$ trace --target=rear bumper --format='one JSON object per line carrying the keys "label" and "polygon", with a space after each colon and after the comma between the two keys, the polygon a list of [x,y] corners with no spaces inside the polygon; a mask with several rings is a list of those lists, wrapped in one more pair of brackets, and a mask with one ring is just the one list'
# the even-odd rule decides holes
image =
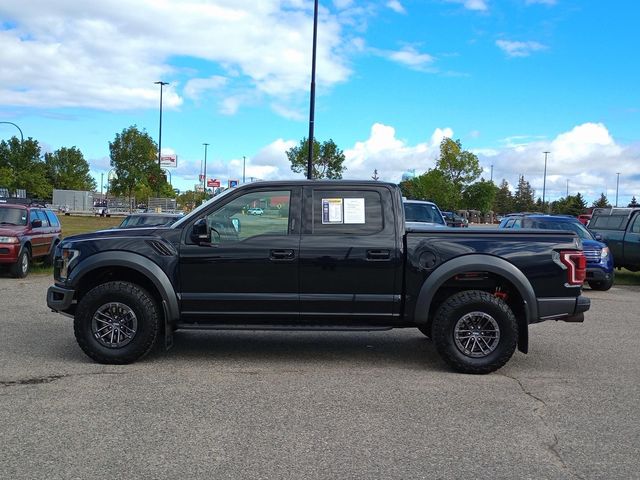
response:
{"label": "rear bumper", "polygon": [[548,320],[560,320],[568,322],[584,322],[584,312],[588,311],[590,307],[590,299],[582,295],[575,297],[545,298],[538,299],[538,307],[539,317],[538,322]]}
{"label": "rear bumper", "polygon": [[47,306],[52,310],[58,312],[66,312],[70,310],[73,304],[75,290],[65,288],[55,285],[51,285],[47,291]]}

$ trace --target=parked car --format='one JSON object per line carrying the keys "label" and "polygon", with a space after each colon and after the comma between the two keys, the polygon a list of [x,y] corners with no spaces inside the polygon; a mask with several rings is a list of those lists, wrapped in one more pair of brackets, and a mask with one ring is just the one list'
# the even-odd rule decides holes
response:
{"label": "parked car", "polygon": [[[48,307],[74,317],[74,330],[80,349],[97,362],[109,364],[131,363],[145,356],[161,338],[167,348],[172,345],[174,329],[352,330],[357,331],[413,327],[432,338],[437,351],[452,368],[465,373],[489,373],[504,365],[517,348],[527,353],[529,324],[551,319],[582,323],[591,301],[581,294],[586,262],[577,234],[564,231],[544,232],[531,230],[523,234],[494,229],[480,231],[444,228],[414,233],[406,227],[399,186],[379,181],[306,181],[252,182],[219,194],[167,228],[151,230],[106,230],[65,238],[56,251],[54,281],[47,294]],[[233,225],[234,217],[257,202],[269,205],[277,201],[287,213],[238,231]]]}
{"label": "parked car", "polygon": [[249,208],[246,212],[250,215],[263,215],[264,211],[262,208],[259,208],[255,207],[253,208]]}
{"label": "parked car", "polygon": [[589,229],[595,237],[608,245],[613,255],[614,263],[617,268],[625,268],[632,271],[640,271],[640,208],[598,208],[594,209],[592,218],[589,224]]}
{"label": "parked car", "polygon": [[32,260],[41,259],[48,263],[52,262],[54,251],[61,238],[61,228],[60,223],[53,211],[45,207],[28,204],[0,203],[0,265],[8,265],[12,276],[18,278],[23,278],[27,276],[31,266]]}
{"label": "parked car", "polygon": [[126,216],[116,228],[120,229],[127,228],[136,228],[149,227],[166,226],[170,225],[182,217],[182,214],[164,213],[135,213]]}
{"label": "parked car", "polygon": [[442,228],[447,226],[443,216],[441,212],[435,203],[427,201],[411,200],[403,200],[405,220],[408,228]]}
{"label": "parked car", "polygon": [[578,221],[584,225],[587,226],[592,217],[592,215],[590,214],[582,214],[577,216]]}
{"label": "parked car", "polygon": [[593,234],[576,218],[572,216],[536,214],[512,214],[502,220],[498,228],[509,228],[513,229],[526,228],[573,231],[582,241],[585,256],[587,263],[586,281],[592,289],[605,291],[610,289],[614,281],[614,259],[607,245],[597,240]]}
{"label": "parked car", "polygon": [[468,227],[468,220],[454,212],[448,211],[443,211],[442,213],[446,222],[446,225],[452,227]]}

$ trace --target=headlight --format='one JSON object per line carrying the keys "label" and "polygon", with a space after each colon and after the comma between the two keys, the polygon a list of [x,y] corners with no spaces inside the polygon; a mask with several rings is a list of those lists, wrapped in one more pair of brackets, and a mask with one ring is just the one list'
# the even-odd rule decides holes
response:
{"label": "headlight", "polygon": [[0,236],[0,243],[5,243],[12,244],[19,243],[19,241],[17,237],[7,236]]}
{"label": "headlight", "polygon": [[607,259],[607,258],[610,254],[609,248],[607,247],[603,247],[601,251],[601,260],[603,261]]}
{"label": "headlight", "polygon": [[68,276],[69,267],[74,260],[78,257],[80,253],[78,250],[68,249],[62,249],[60,269],[59,274],[59,278],[62,280],[66,280]]}

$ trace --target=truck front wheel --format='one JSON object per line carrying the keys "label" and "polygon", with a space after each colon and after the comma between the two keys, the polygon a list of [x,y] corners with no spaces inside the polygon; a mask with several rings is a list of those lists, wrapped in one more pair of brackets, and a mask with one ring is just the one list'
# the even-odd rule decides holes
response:
{"label": "truck front wheel", "polygon": [[446,299],[438,309],[434,318],[432,328],[432,337],[439,353],[450,366],[463,373],[484,374],[492,372],[503,366],[511,357],[515,350],[518,336],[518,326],[514,314],[504,301],[486,292],[473,290],[459,292]]}
{"label": "truck front wheel", "polygon": [[110,364],[127,364],[140,359],[152,349],[157,339],[160,326],[160,316],[157,304],[151,295],[138,285],[129,282],[115,281],[99,285],[91,290],[80,300],[74,319],[74,331],[78,344],[87,355],[99,363]]}

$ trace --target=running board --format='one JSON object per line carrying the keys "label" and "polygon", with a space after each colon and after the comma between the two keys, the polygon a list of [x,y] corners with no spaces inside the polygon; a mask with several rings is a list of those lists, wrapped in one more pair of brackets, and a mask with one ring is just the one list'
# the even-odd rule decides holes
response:
{"label": "running board", "polygon": [[178,323],[175,329],[192,330],[241,330],[302,331],[383,331],[390,330],[394,327],[386,326],[343,326],[321,325],[274,325],[252,324],[214,324],[208,323],[204,324],[200,323]]}

